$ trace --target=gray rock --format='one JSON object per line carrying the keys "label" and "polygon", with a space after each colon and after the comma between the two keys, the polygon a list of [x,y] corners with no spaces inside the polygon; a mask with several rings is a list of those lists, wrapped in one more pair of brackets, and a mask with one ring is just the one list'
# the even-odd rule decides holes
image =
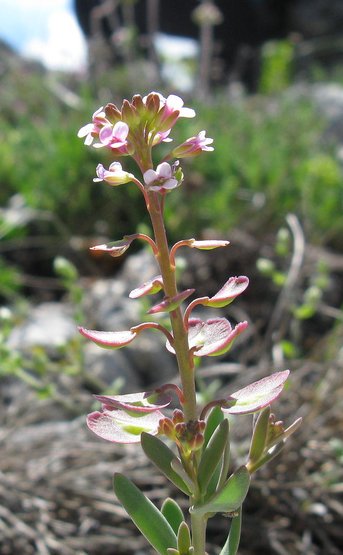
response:
{"label": "gray rock", "polygon": [[28,317],[22,324],[14,328],[8,339],[8,344],[11,348],[24,352],[29,351],[34,347],[38,346],[44,348],[50,353],[56,352],[70,340],[77,335],[77,327],[71,313],[71,309],[67,306],[61,303],[48,302],[50,303],[43,303],[32,308]]}
{"label": "gray rock", "polygon": [[86,310],[89,317],[92,321],[91,325],[97,328],[107,330],[113,330],[127,329],[139,323],[141,319],[140,316],[142,310],[140,301],[128,298],[130,291],[147,281],[159,273],[151,253],[144,251],[139,252],[139,253],[129,256],[125,263],[123,268],[114,279],[103,279],[97,280],[87,293]]}
{"label": "gray rock", "polygon": [[95,378],[102,381],[106,386],[111,386],[115,381],[120,389],[120,393],[126,393],[139,391],[141,386],[136,369],[131,363],[123,350],[113,350],[103,349],[93,343],[89,342],[84,345],[84,358],[85,370]]}
{"label": "gray rock", "polygon": [[85,310],[87,315],[87,323],[84,327],[92,327],[109,331],[124,330],[129,328],[138,323],[139,317],[139,303],[128,298],[127,284],[119,277],[115,279],[98,279],[87,293],[87,298]]}
{"label": "gray rock", "polygon": [[343,88],[341,85],[333,83],[325,84],[321,84],[313,85],[310,90],[310,94],[321,112],[331,123],[338,119],[343,117]]}
{"label": "gray rock", "polygon": [[161,384],[171,380],[177,375],[177,364],[175,356],[165,349],[165,337],[160,332],[153,330],[146,330],[125,350],[128,357],[143,383],[148,384]]}

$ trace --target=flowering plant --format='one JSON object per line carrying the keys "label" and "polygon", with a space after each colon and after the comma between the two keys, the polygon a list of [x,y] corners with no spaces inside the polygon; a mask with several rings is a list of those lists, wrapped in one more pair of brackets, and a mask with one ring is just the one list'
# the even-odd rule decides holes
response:
{"label": "flowering plant", "polygon": [[[180,117],[195,117],[195,111],[184,106],[181,98],[171,95],[166,98],[154,91],[146,96],[135,95],[130,102],[125,99],[120,109],[112,103],[96,110],[90,123],[81,128],[78,135],[85,138],[85,145],[111,150],[114,160],[107,170],[101,164],[97,165],[95,182],[104,181],[113,186],[134,183],[142,191],[153,229],[153,237],[140,233],[129,235],[118,241],[91,247],[115,257],[121,256],[135,239],[146,241],[151,248],[161,274],[131,291],[130,298],[160,293],[164,296],[151,307],[148,314],[169,313],[170,327],[155,321],[144,322],[124,331],[99,331],[80,328],[81,334],[102,347],[116,349],[126,346],[145,330],[154,329],[166,335],[166,348],[176,357],[181,385],[165,384],[152,391],[112,396],[97,395],[102,409],[87,415],[88,428],[102,438],[115,443],[140,443],[146,455],[176,487],[190,498],[189,520],[175,501],[168,497],[159,510],[128,478],[120,474],[114,476],[114,492],[133,521],[156,551],[162,555],[206,555],[206,522],[217,513],[227,513],[231,518],[231,525],[220,555],[235,555],[239,545],[241,526],[241,508],[248,491],[252,473],[279,453],[288,437],[300,425],[300,418],[287,428],[271,412],[270,406],[280,395],[289,374],[288,370],[276,372],[233,393],[227,397],[211,401],[204,406],[198,406],[195,383],[195,361],[200,357],[221,355],[229,350],[235,340],[247,327],[247,322],[241,322],[234,326],[224,317],[211,318],[205,321],[191,314],[197,306],[222,308],[228,305],[247,288],[249,281],[246,276],[231,277],[214,296],[194,298],[184,310],[182,305],[195,289],[179,291],[177,287],[175,258],[178,248],[185,247],[206,250],[225,248],[229,243],[223,240],[181,240],[169,248],[164,221],[164,207],[167,194],[181,185],[184,177],[178,159],[199,155],[204,151],[211,151],[213,142],[204,131],[175,147],[155,166],[153,156],[159,143],[171,143],[170,132]],[[254,414],[252,438],[246,463],[236,468],[230,458],[229,416],[243,414]],[[124,170],[117,157],[131,156],[136,162],[141,178]],[[169,408],[173,395],[179,407],[172,412]]]}

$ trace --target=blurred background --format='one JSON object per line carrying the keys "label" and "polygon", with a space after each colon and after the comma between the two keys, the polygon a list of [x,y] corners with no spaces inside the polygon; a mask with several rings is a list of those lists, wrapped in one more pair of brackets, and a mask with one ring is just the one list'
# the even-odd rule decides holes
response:
{"label": "blurred background", "polygon": [[[142,337],[133,347],[112,353],[87,344],[76,332],[77,323],[94,329],[120,330],[144,320],[149,304],[128,299],[128,292],[157,273],[149,252],[136,244],[120,259],[91,255],[88,247],[150,228],[139,191],[129,185],[114,189],[92,181],[97,163],[110,164],[109,154],[84,146],[76,134],[100,105],[156,90],[164,94],[178,94],[198,113],[194,120],[180,120],[173,133],[176,144],[204,129],[214,140],[215,151],[182,163],[186,179],[177,193],[168,196],[166,210],[170,242],[191,237],[228,239],[232,243],[225,254],[183,252],[179,262],[181,286],[197,288],[197,296],[214,294],[231,275],[247,274],[251,282],[249,290],[222,314],[234,321],[249,319],[249,330],[226,357],[202,365],[198,372],[198,388],[204,402],[277,370],[292,369],[288,390],[274,408],[287,425],[300,415],[305,422],[278,458],[256,476],[245,505],[241,555],[340,555],[343,547],[343,438],[343,348],[343,4],[341,0],[23,0],[0,0],[0,545],[0,555],[44,555],[149,554],[148,548],[126,519],[111,491],[112,472],[123,469],[158,503],[165,494],[177,495],[148,464],[138,449],[111,445],[96,439],[85,428],[85,414],[94,408],[92,393],[134,392],[175,378],[174,360],[155,335]],[[227,517],[210,522],[209,555],[219,553],[229,525]],[[243,418],[234,437],[234,460],[245,462],[251,421]]]}

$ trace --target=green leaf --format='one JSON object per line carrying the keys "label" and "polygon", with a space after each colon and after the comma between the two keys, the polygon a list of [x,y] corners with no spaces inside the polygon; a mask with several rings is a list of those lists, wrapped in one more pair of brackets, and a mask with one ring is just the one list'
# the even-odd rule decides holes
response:
{"label": "green leaf", "polygon": [[227,513],[236,511],[242,504],[247,494],[250,483],[250,475],[246,467],[242,466],[233,474],[230,477],[226,482],[221,490],[215,494],[203,504],[193,506],[189,511],[199,514],[222,512]]}
{"label": "green leaf", "polygon": [[227,419],[224,419],[216,429],[202,454],[198,470],[198,481],[201,492],[205,492],[207,487],[214,472],[221,458],[229,438],[229,423]]}
{"label": "green leaf", "polygon": [[184,515],[180,507],[176,501],[168,497],[163,503],[161,508],[161,512],[167,520],[174,531],[176,535],[177,534],[181,523],[184,521]]}
{"label": "green leaf", "polygon": [[293,313],[296,318],[300,320],[303,320],[311,318],[315,315],[317,308],[311,304],[308,304],[304,303],[298,307],[294,308]]}
{"label": "green leaf", "polygon": [[238,514],[233,517],[232,520],[229,533],[227,540],[220,553],[220,555],[236,555],[239,546],[240,540],[241,530],[242,512],[240,508]]}
{"label": "green leaf", "polygon": [[187,486],[189,491],[192,492],[192,496],[194,493],[195,489],[195,485],[190,477],[187,473],[180,459],[176,457],[175,457],[171,463],[171,466],[173,470],[177,473],[179,477],[181,477],[184,482]]}
{"label": "green leaf", "polygon": [[178,458],[176,456],[173,452],[166,444],[156,437],[144,432],[141,435],[141,443],[143,450],[146,455],[168,479],[177,487],[187,495],[192,495],[188,487],[176,471],[172,468],[171,463]]}
{"label": "green leaf", "polygon": [[270,449],[253,465],[249,466],[250,475],[251,474],[253,474],[257,470],[266,464],[270,461],[280,453],[284,447],[285,443],[286,442],[282,441],[281,442],[274,446]]}
{"label": "green leaf", "polygon": [[114,475],[114,490],[117,497],[134,523],[152,546],[161,555],[168,555],[168,548],[177,548],[177,540],[176,535],[167,520],[149,499],[126,477],[119,473]]}
{"label": "green leaf", "polygon": [[180,553],[180,555],[188,555],[189,551],[189,549],[191,546],[191,540],[190,531],[188,526],[185,521],[180,524],[180,526],[178,532],[177,540],[178,544],[178,550]]}
{"label": "green leaf", "polygon": [[265,447],[269,424],[270,411],[270,406],[268,406],[259,414],[254,427],[251,443],[249,455],[249,462],[255,463],[259,460],[263,453]]}
{"label": "green leaf", "polygon": [[206,427],[204,433],[204,445],[206,448],[206,446],[213,434],[216,429],[223,420],[224,418],[223,412],[219,406],[215,406],[211,411],[208,418],[206,423]]}

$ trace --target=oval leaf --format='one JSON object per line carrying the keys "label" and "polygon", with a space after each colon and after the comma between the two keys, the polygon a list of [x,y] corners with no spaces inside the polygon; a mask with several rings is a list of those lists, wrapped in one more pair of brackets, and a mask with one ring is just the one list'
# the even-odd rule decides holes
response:
{"label": "oval leaf", "polygon": [[141,439],[141,443],[143,450],[146,455],[169,480],[177,487],[187,495],[191,495],[191,493],[184,481],[175,470],[171,466],[173,461],[177,460],[176,456],[168,446],[158,438],[147,433],[142,433]]}
{"label": "oval leaf", "polygon": [[249,464],[254,464],[259,460],[263,453],[265,448],[268,432],[269,426],[270,410],[270,406],[267,406],[258,416],[254,428],[251,443],[249,454]]}
{"label": "oval leaf", "polygon": [[240,541],[242,518],[242,512],[243,511],[239,510],[238,514],[233,517],[231,522],[229,534],[227,539],[219,555],[236,555],[239,545]]}
{"label": "oval leaf", "polygon": [[174,531],[176,535],[182,522],[184,522],[184,516],[182,511],[180,507],[176,501],[168,497],[163,503],[161,508],[161,512],[167,520]]}
{"label": "oval leaf", "polygon": [[185,521],[180,524],[180,525],[177,536],[178,549],[180,553],[181,554],[188,554],[191,546],[191,537],[189,528]]}
{"label": "oval leaf", "polygon": [[229,423],[227,419],[224,419],[214,432],[208,444],[202,454],[198,470],[198,481],[201,492],[205,492],[213,474],[221,458],[229,438]]}
{"label": "oval leaf", "polygon": [[172,528],[166,519],[150,500],[126,477],[120,474],[115,474],[114,479],[114,490],[117,497],[134,523],[152,546],[161,555],[168,555],[168,548],[177,548],[177,538]]}
{"label": "oval leaf", "polygon": [[220,406],[215,406],[211,411],[207,419],[206,423],[206,427],[204,433],[204,444],[205,448],[206,446],[213,434],[216,429],[220,424],[223,420],[224,416]]}
{"label": "oval leaf", "polygon": [[246,467],[242,466],[233,474],[229,478],[220,491],[216,493],[202,505],[196,505],[189,510],[194,513],[201,514],[222,512],[226,513],[236,511],[242,504],[247,494],[250,483],[250,475]]}

